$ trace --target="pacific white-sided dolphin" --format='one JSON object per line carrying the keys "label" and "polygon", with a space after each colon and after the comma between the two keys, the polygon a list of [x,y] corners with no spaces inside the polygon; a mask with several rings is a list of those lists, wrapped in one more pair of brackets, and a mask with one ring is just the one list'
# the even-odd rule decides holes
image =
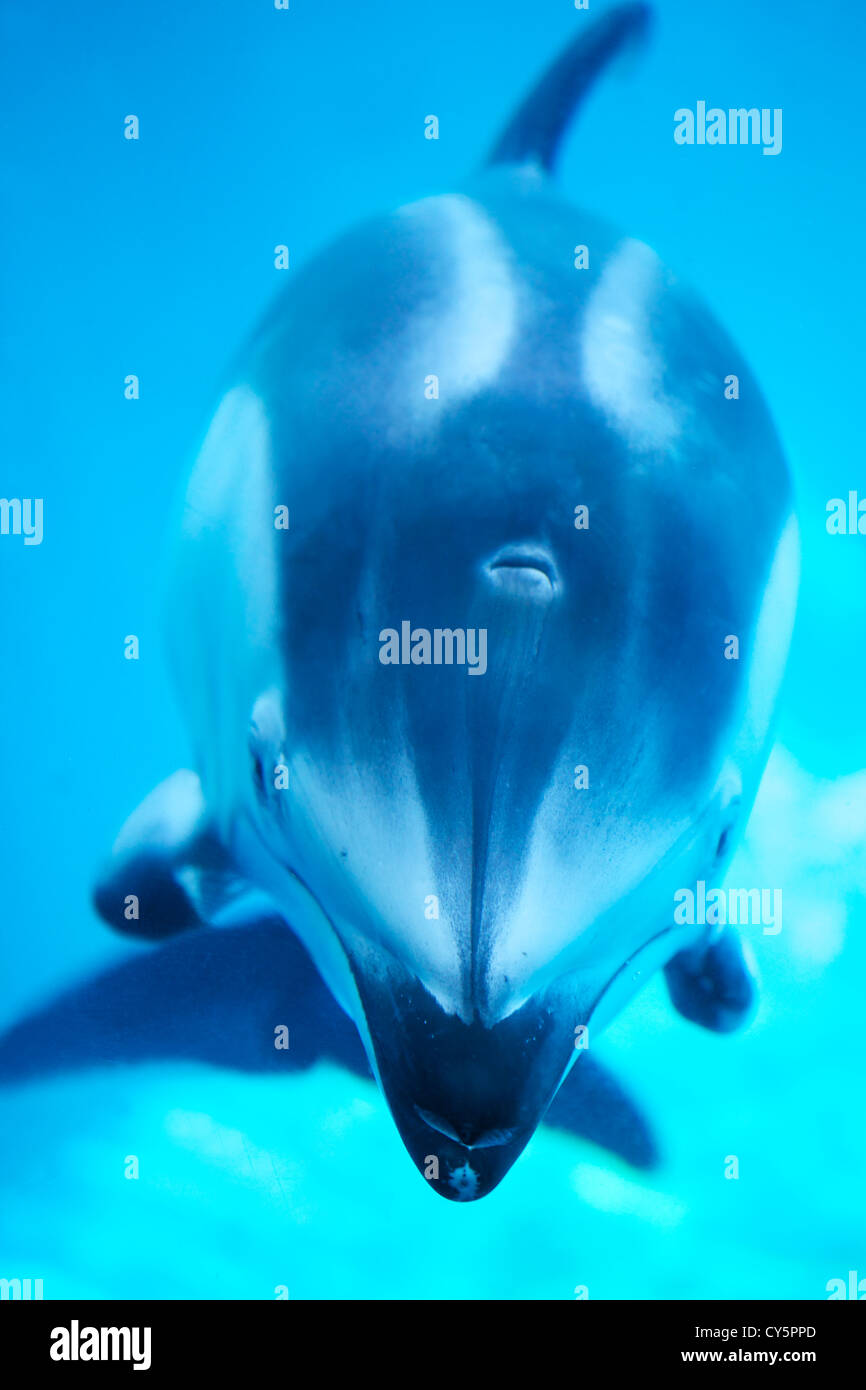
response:
{"label": "pacific white-sided dolphin", "polygon": [[190,475],[174,553],[168,613],[171,655],[196,761],[161,784],[127,823],[95,896],[100,913],[118,928],[156,939],[201,924],[234,927],[269,911],[302,940],[334,997],[355,1023],[411,1158],[440,1195],[465,1201],[489,1193],[521,1152],[585,1045],[659,966],[681,1013],[714,1029],[734,1027],[752,1008],[752,976],[731,930],[674,924],[675,890],[719,878],[741,832],[768,754],[771,716],[791,632],[797,577],[797,542],[787,470],[765,403],[740,353],[698,300],[672,277],[650,248],[563,202],[549,177],[569,117],[611,55],[646,26],[646,8],[630,4],[588,27],[543,76],[498,140],[484,170],[462,193],[425,199],[357,228],[297,272],[239,357]]}

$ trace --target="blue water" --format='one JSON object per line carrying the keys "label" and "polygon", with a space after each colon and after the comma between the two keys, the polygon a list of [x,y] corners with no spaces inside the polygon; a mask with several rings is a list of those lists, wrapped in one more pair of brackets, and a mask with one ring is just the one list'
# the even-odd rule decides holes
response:
{"label": "blue water", "polygon": [[[743,1035],[719,1040],[682,1021],[655,979],[598,1044],[601,1053],[653,1117],[665,1158],[645,1177],[586,1143],[542,1129],[496,1193],[471,1207],[436,1201],[413,1171],[377,1090],[331,1066],[286,1081],[182,1064],[86,1073],[0,1092],[0,1276],[43,1278],[46,1296],[269,1297],[283,1284],[293,1297],[570,1297],[580,1284],[594,1297],[824,1297],[827,1280],[866,1270],[863,981],[866,976],[866,537],[827,536],[825,502],[866,486],[863,445],[863,11],[850,0],[732,1],[714,7],[662,0],[651,50],[603,81],[566,148],[560,178],[570,197],[647,242],[704,296],[746,352],[770,403],[795,476],[804,551],[799,616],[771,764],[729,881],[782,887],[784,931],[751,938],[764,983],[759,1016]],[[8,1023],[65,985],[133,952],[99,923],[87,903],[93,871],[131,807],[159,780],[190,759],[162,656],[158,584],[167,516],[232,354],[285,277],[273,267],[273,246],[288,243],[294,267],[359,217],[462,183],[526,84],[586,17],[559,3],[293,0],[288,14],[246,0],[47,7],[6,0],[0,100],[14,131],[4,179],[3,496],[44,497],[46,538],[38,548],[0,539],[2,573],[2,1015]],[[784,152],[772,159],[751,148],[680,148],[672,142],[673,110],[697,102],[784,109]],[[121,139],[126,114],[141,117],[140,142]],[[125,634],[140,636],[141,660],[123,660]],[[126,374],[140,375],[141,400],[123,400]],[[423,118],[439,115],[440,141],[423,140]],[[129,1154],[141,1163],[137,1182],[123,1178]],[[739,1157],[739,1180],[724,1179],[727,1156]]]}

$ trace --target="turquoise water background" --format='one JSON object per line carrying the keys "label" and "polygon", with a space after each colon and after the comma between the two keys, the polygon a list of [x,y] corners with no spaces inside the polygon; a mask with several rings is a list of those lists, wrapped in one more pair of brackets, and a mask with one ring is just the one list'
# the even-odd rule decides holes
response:
{"label": "turquoise water background", "polygon": [[[497,1192],[471,1207],[438,1202],[414,1173],[377,1089],[329,1065],[288,1080],[168,1063],[84,1073],[0,1091],[0,1276],[44,1278],[45,1297],[271,1297],[284,1284],[292,1297],[572,1298],[580,1285],[594,1298],[825,1297],[828,1280],[866,1273],[864,980],[866,976],[866,538],[826,534],[826,501],[866,487],[863,435],[863,12],[855,3],[659,2],[652,46],[604,79],[567,144],[559,177],[566,195],[652,245],[705,299],[744,349],[766,393],[795,475],[803,548],[802,598],[774,753],[730,881],[782,887],[785,925],[777,937],[750,930],[764,986],[757,1020],[737,1038],[713,1038],[680,1019],[655,978],[597,1046],[653,1119],[665,1156],[658,1171],[642,1176],[587,1143],[541,1129]],[[88,904],[93,872],[129,811],[156,782],[190,759],[161,651],[159,580],[165,528],[179,479],[203,431],[228,360],[283,281],[272,248],[288,243],[294,267],[361,216],[462,184],[529,81],[586,18],[569,3],[439,0],[438,4],[294,0],[288,13],[251,0],[72,7],[7,0],[3,16],[2,107],[13,136],[4,182],[2,496],[44,497],[46,538],[38,548],[2,537],[0,765],[3,769],[0,1023],[11,1022],[64,986],[134,952],[99,923]],[[783,108],[784,151],[675,146],[672,112],[702,98],[710,105]],[[124,634],[140,635],[141,661],[123,661]],[[141,141],[121,138],[127,113],[141,117]],[[126,374],[140,375],[141,400],[123,400]],[[422,138],[426,114],[439,115],[440,140]],[[140,1157],[139,1181],[123,1178],[127,1154]],[[727,1156],[739,1157],[740,1178],[725,1180]]]}

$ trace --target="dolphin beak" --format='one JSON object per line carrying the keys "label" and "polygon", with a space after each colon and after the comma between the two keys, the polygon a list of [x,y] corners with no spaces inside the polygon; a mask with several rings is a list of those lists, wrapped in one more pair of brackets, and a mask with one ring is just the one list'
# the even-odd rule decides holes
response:
{"label": "dolphin beak", "polygon": [[502,1180],[538,1126],[561,1081],[572,1054],[573,1036],[556,1024],[556,1014],[536,997],[502,1021],[488,1027],[476,1018],[468,1023],[444,1010],[419,980],[392,962],[384,972],[371,971],[353,959],[352,966],[364,1012],[370,1057],[403,1142],[416,1167],[438,1194],[453,1201],[472,1201],[488,1194]]}

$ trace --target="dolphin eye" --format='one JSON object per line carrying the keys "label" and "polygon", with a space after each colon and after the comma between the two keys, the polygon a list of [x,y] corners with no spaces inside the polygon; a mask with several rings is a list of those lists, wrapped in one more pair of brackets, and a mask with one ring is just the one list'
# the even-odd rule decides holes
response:
{"label": "dolphin eye", "polygon": [[739,798],[734,798],[726,809],[727,818],[719,836],[716,847],[715,856],[717,861],[721,860],[729,851],[733,835],[737,822],[739,807]]}
{"label": "dolphin eye", "polygon": [[256,748],[251,747],[250,751],[252,776],[255,789],[258,796],[263,799],[266,795],[264,773],[263,765],[261,756]]}

